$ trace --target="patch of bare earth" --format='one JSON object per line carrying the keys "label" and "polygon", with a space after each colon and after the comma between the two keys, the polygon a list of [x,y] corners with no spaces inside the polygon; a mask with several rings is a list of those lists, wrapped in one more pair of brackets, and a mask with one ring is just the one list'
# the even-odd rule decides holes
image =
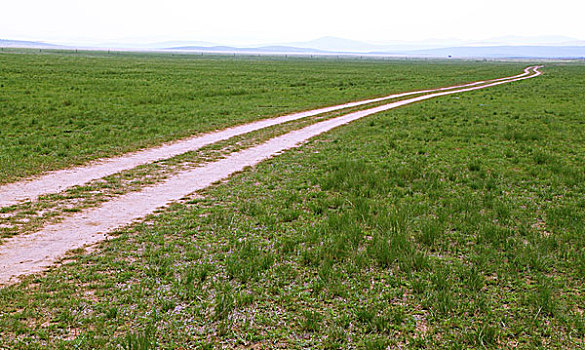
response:
{"label": "patch of bare earth", "polygon": [[[17,282],[17,276],[40,272],[64,256],[67,251],[91,245],[107,239],[109,233],[121,227],[155,212],[159,209],[183,198],[196,191],[212,185],[236,173],[287,150],[298,146],[311,138],[343,125],[370,115],[431,98],[481,89],[541,75],[535,67],[533,75],[528,75],[528,67],[524,75],[506,80],[502,79],[483,85],[473,83],[466,86],[477,85],[460,89],[445,88],[440,90],[447,90],[398,101],[336,117],[307,126],[270,139],[258,145],[238,151],[213,162],[190,169],[184,169],[168,175],[163,182],[144,187],[137,191],[123,194],[99,205],[64,218],[61,222],[51,223],[39,231],[26,235],[20,235],[6,240],[0,247],[0,285]],[[0,206],[15,201],[18,197],[6,196],[6,185],[0,191],[3,196]],[[36,192],[24,192],[29,197],[37,195],[40,188],[44,191],[51,191],[47,188],[34,186]],[[148,154],[161,157],[162,146]],[[104,169],[114,169],[115,165],[108,163]],[[87,167],[79,172],[89,171]],[[81,176],[84,182],[90,180]],[[100,164],[94,169],[102,169]],[[147,158],[138,157],[141,161]],[[227,138],[228,133],[221,136]],[[63,183],[58,181],[58,187]],[[215,137],[220,137],[214,132]]]}

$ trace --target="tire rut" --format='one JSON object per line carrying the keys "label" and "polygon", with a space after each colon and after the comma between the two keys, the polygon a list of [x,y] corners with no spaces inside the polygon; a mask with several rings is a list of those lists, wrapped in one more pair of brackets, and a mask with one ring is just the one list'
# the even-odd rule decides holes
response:
{"label": "tire rut", "polygon": [[108,238],[108,233],[153,213],[157,210],[194,192],[203,189],[248,167],[253,166],[286,150],[297,147],[318,135],[367,116],[402,106],[441,96],[471,91],[536,77],[542,74],[539,70],[540,66],[526,68],[525,74],[511,78],[498,79],[486,84],[439,92],[424,95],[354,112],[313,124],[270,139],[263,143],[234,153],[224,158],[196,168],[179,172],[160,184],[144,188],[137,192],[128,193],[94,208],[76,214],[65,219],[60,223],[48,225],[41,230],[32,234],[13,237],[0,246],[0,284],[9,284],[17,282],[16,277],[42,271],[54,263],[68,251],[97,243]]}

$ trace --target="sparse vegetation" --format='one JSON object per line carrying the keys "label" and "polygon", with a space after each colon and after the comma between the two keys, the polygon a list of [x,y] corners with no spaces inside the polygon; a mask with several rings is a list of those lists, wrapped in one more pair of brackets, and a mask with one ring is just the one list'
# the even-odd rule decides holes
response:
{"label": "sparse vegetation", "polygon": [[0,289],[0,346],[11,348],[132,348],[204,349],[221,348],[344,349],[429,348],[577,348],[585,346],[585,326],[583,286],[585,275],[585,128],[585,88],[582,78],[585,66],[549,64],[543,77],[486,90],[441,98],[375,115],[324,135],[298,149],[290,151],[204,191],[187,203],[174,205],[144,222],[127,228],[89,254],[78,253],[44,275],[27,277],[20,284]]}
{"label": "sparse vegetation", "polygon": [[443,61],[431,66],[424,62],[393,62],[356,60],[292,59],[157,54],[45,52],[41,53],[6,50],[0,54],[0,184],[46,171],[83,163],[95,158],[114,155],[159,143],[266,117],[374,96],[515,74],[523,68],[521,63],[505,64],[455,64]]}

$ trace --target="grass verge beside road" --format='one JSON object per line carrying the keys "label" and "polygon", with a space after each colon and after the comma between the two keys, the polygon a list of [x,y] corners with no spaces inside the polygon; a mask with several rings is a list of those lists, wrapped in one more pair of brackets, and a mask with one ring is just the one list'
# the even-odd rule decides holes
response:
{"label": "grass verge beside road", "polygon": [[397,92],[444,86],[465,82],[502,77],[519,73],[525,66],[521,63],[444,62],[353,60],[208,57],[189,55],[123,54],[58,52],[34,53],[29,51],[24,53],[6,52],[0,54],[0,184],[10,182],[47,171],[84,163],[93,159],[110,156],[216,129],[277,115]]}
{"label": "grass verge beside road", "polygon": [[42,277],[28,277],[23,283],[0,290],[0,345],[11,348],[92,348],[96,347],[161,348],[351,348],[380,349],[404,346],[412,348],[576,348],[584,346],[585,212],[585,94],[582,65],[550,65],[542,77],[486,90],[439,98],[367,118],[338,129],[204,191],[187,203],[175,205],[128,229],[89,255],[79,253]]}

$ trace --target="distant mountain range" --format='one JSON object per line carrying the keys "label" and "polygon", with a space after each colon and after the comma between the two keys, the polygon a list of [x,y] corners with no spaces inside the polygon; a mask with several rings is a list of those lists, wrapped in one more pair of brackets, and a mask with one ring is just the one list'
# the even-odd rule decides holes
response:
{"label": "distant mountain range", "polygon": [[331,54],[335,52],[306,48],[302,48],[286,46],[280,46],[277,45],[273,46],[266,46],[246,48],[244,47],[220,46],[213,46],[209,47],[203,46],[183,46],[167,48],[161,50],[180,51],[210,52],[221,53],[276,53],[298,53],[296,54],[308,53]]}
{"label": "distant mountain range", "polygon": [[585,59],[585,46],[479,46],[471,47],[456,47],[421,50],[402,52],[405,56],[436,58],[489,58],[493,59],[516,58],[558,59],[574,59],[581,58]]}
{"label": "distant mountain range", "polygon": [[585,58],[585,42],[574,38],[558,36],[532,37],[507,36],[485,40],[480,42],[464,41],[453,39],[432,39],[411,42],[399,41],[384,43],[370,43],[334,37],[325,37],[309,41],[250,46],[228,46],[210,42],[198,41],[170,41],[154,43],[109,43],[82,45],[64,43],[60,45],[43,42],[7,40],[0,40],[0,47],[15,47],[49,49],[105,49],[143,51],[170,51],[208,53],[265,54],[282,54],[301,55],[305,54],[326,55],[361,55],[403,57],[442,58],[480,58],[501,59],[505,58],[574,59],[580,59]]}
{"label": "distant mountain range", "polygon": [[67,46],[62,46],[48,43],[32,41],[8,40],[0,39],[0,47],[7,48],[26,48],[49,49],[57,49],[62,48]]}

